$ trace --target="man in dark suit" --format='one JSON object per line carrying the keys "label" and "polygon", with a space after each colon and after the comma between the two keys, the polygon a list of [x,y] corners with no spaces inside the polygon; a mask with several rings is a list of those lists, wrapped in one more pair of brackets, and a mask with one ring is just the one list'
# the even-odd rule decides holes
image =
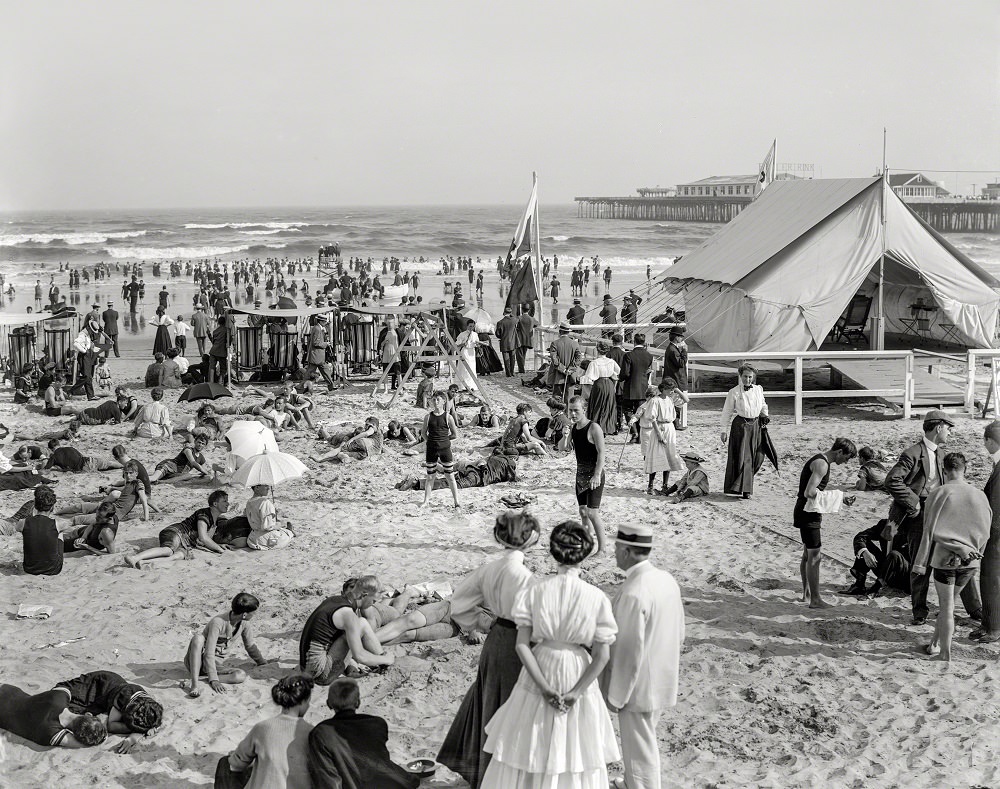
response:
{"label": "man in dark suit", "polygon": [[330,726],[350,748],[352,758],[357,768],[361,787],[368,789],[415,789],[421,781],[418,777],[405,771],[402,767],[392,762],[387,746],[388,730],[386,721],[380,717],[356,712],[360,704],[360,691],[356,680],[342,677],[331,684],[328,693],[327,706],[336,712],[334,717],[323,722],[319,726]]}
{"label": "man in dark suit", "polygon": [[559,325],[559,337],[549,345],[549,367],[547,383],[551,386],[554,397],[560,398],[567,403],[576,378],[576,371],[582,358],[580,347],[576,340],[571,336],[569,324],[564,322]]}
{"label": "man in dark suit", "polygon": [[582,307],[580,299],[574,299],[572,307],[567,311],[566,320],[572,325],[579,325],[583,323],[585,314],[585,309]]}
{"label": "man in dark suit", "polygon": [[619,364],[620,372],[616,388],[617,420],[617,427],[620,432],[624,419],[624,392],[625,382],[629,374],[630,364],[628,354],[622,346],[624,339],[622,333],[616,332],[612,337],[612,345],[606,356]]}
{"label": "man in dark suit", "polygon": [[518,343],[517,322],[513,316],[511,307],[504,307],[504,317],[496,323],[495,332],[499,340],[500,350],[503,360],[506,377],[512,377],[514,373]]}
{"label": "man in dark suit", "polygon": [[[922,440],[904,451],[886,477],[885,488],[893,498],[889,513],[889,521],[897,526],[907,540],[908,560],[912,568],[923,534],[924,504],[929,493],[943,483],[943,445],[948,441],[950,429],[955,425],[944,411],[933,409],[924,415]],[[930,578],[930,571],[920,574],[911,572],[911,601],[914,625],[921,625],[926,621],[928,614],[927,596]],[[967,584],[961,595],[963,603],[970,617],[978,620],[982,615],[982,604],[979,598],[979,590],[975,584]]]}
{"label": "man in dark suit", "polygon": [[993,464],[992,471],[984,491],[989,500],[993,515],[990,534],[984,553],[980,568],[980,583],[983,606],[983,614],[980,627],[970,634],[970,638],[981,643],[989,643],[1000,641],[1000,421],[992,421],[984,430],[984,444]]}
{"label": "man in dark suit", "polygon": [[[613,303],[610,295],[605,295],[603,299],[603,305],[599,314],[603,324],[614,324],[618,322],[618,309]],[[602,337],[608,338],[612,335],[613,330],[602,330]]]}
{"label": "man in dark suit", "polygon": [[515,350],[515,356],[518,369],[518,373],[524,373],[525,369],[526,354],[533,346],[533,330],[537,324],[535,320],[529,312],[531,304],[521,304],[521,313],[517,319],[517,346]]}
{"label": "man in dark suit", "polygon": [[[622,394],[623,408],[623,417],[626,424],[645,398],[654,356],[646,349],[645,334],[637,333],[634,338],[635,344],[632,350],[627,354],[628,372],[623,378]],[[639,442],[637,431],[634,435],[634,441]]]}
{"label": "man in dark suit", "polygon": [[104,332],[107,336],[116,357],[120,357],[118,342],[119,328],[119,314],[113,307],[113,301],[109,301],[106,309],[101,315],[104,328]]}
{"label": "man in dark suit", "polygon": [[[670,330],[669,343],[665,350],[663,374],[663,378],[671,377],[676,381],[679,389],[685,394],[688,390],[688,375],[687,371],[688,355],[688,350],[684,340],[685,331],[684,327],[675,327]],[[679,406],[676,429],[687,430],[687,404]]]}

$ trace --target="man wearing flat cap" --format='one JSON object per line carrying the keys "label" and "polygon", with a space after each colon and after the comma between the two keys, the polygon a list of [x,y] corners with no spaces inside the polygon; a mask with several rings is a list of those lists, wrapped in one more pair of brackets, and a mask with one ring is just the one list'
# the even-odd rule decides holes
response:
{"label": "man wearing flat cap", "polygon": [[679,587],[670,573],[654,566],[648,559],[654,542],[651,527],[636,524],[620,528],[616,537],[615,556],[618,567],[625,572],[626,578],[613,601],[613,611],[619,630],[611,649],[610,660],[599,682],[608,707],[618,713],[626,784],[629,789],[660,789],[661,771],[656,729],[662,710],[676,705],[679,675],[679,658],[685,635],[684,611]]}
{"label": "man wearing flat cap", "polygon": [[[897,526],[900,533],[906,537],[909,561],[912,569],[923,535],[925,501],[929,494],[943,483],[944,446],[947,442],[954,423],[944,411],[933,409],[924,415],[922,439],[904,451],[887,475],[883,486],[893,499],[889,512],[889,522]],[[924,624],[928,616],[927,596],[931,572],[917,573],[911,572],[911,602],[914,626]],[[978,584],[974,582],[966,585],[961,594],[962,601],[970,617],[979,621],[983,614]]]}

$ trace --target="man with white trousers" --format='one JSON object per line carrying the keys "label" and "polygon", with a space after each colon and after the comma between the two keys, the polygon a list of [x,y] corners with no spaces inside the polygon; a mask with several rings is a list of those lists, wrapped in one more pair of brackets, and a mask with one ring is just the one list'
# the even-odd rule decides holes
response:
{"label": "man with white trousers", "polygon": [[671,574],[652,565],[649,560],[653,539],[652,528],[636,524],[619,530],[616,540],[615,555],[618,567],[625,571],[625,581],[613,601],[613,611],[620,630],[612,647],[610,661],[601,678],[601,687],[609,709],[618,713],[625,774],[625,786],[629,789],[661,789],[661,771],[656,729],[662,709],[676,705],[680,654],[685,632],[683,605],[679,588]]}

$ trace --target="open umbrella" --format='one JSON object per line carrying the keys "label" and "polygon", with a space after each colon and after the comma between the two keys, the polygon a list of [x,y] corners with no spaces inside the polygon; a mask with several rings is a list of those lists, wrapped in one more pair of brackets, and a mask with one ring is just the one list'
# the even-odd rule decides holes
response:
{"label": "open umbrella", "polygon": [[241,484],[248,488],[258,485],[267,485],[273,487],[283,482],[300,477],[309,470],[303,463],[293,456],[286,453],[270,451],[265,451],[246,460],[232,476],[231,483],[236,484]]}
{"label": "open umbrella", "polygon": [[213,400],[222,397],[233,397],[232,392],[224,386],[215,382],[211,383],[201,383],[190,386],[184,390],[178,398],[178,402],[201,400]]}
{"label": "open umbrella", "polygon": [[229,441],[231,453],[243,460],[267,452],[279,452],[278,446],[272,430],[259,422],[247,420],[239,420],[234,423],[224,437]]}
{"label": "open umbrella", "polygon": [[476,325],[476,333],[490,333],[494,331],[495,327],[494,321],[488,312],[483,308],[476,306],[470,306],[460,312],[466,320],[474,320]]}

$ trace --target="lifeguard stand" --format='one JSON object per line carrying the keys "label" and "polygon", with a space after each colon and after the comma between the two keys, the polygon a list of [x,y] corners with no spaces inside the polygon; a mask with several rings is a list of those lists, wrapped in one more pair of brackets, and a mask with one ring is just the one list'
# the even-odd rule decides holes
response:
{"label": "lifeguard stand", "polygon": [[[417,368],[429,363],[446,363],[452,377],[458,372],[460,365],[475,378],[476,370],[470,367],[460,352],[452,352],[448,348],[456,348],[456,344],[447,327],[445,312],[442,308],[440,318],[430,312],[420,313],[427,325],[427,334],[423,343],[412,353],[410,365],[401,378],[399,386],[387,403],[378,402],[379,407],[387,409],[391,407],[403,391],[403,385],[410,379]],[[375,398],[379,389],[389,377],[388,369],[400,360],[402,351],[412,335],[415,328],[411,325],[372,392],[372,397]],[[496,410],[481,385],[478,391],[479,396],[491,409]]]}

